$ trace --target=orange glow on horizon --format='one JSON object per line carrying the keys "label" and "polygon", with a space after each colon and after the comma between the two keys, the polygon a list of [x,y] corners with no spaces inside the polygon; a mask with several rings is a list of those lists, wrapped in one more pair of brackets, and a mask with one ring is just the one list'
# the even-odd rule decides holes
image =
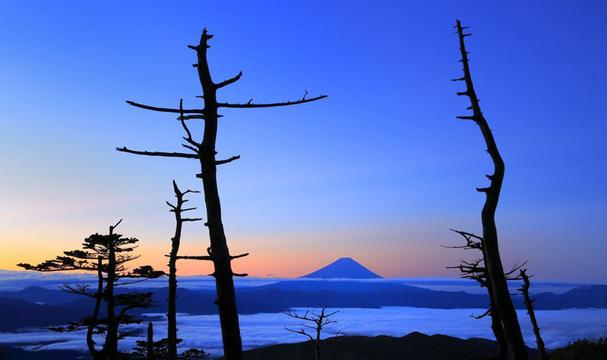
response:
{"label": "orange glow on horizon", "polygon": [[[398,228],[382,227],[381,232],[376,229],[341,231],[324,231],[293,234],[249,235],[233,236],[230,240],[230,249],[232,254],[250,253],[250,255],[233,261],[234,271],[257,277],[299,277],[316,270],[341,257],[352,257],[371,270],[385,277],[453,276],[435,263],[448,264],[450,260],[446,259],[441,249],[432,242],[411,240],[404,241],[400,238],[424,238],[417,234],[401,234]],[[0,263],[0,269],[21,270],[15,265],[20,262],[37,263],[55,256],[66,250],[79,248],[80,240],[67,240],[63,239],[82,239],[81,231],[71,230],[61,239],[48,239],[45,243],[40,241],[43,235],[42,231],[34,229],[12,234],[12,238],[20,238],[19,246],[5,246]],[[132,263],[133,267],[144,264],[148,264],[160,269],[166,270],[170,242],[158,239],[142,241],[136,252],[142,256]],[[181,260],[178,265],[178,274],[183,275],[209,275],[212,271],[212,263],[204,261]],[[180,255],[201,255],[206,246],[200,246],[198,240],[186,236],[182,241]],[[389,252],[385,247],[368,248],[366,239],[372,237],[381,237],[384,242],[395,243],[395,247]],[[435,261],[427,260],[435,257]]]}

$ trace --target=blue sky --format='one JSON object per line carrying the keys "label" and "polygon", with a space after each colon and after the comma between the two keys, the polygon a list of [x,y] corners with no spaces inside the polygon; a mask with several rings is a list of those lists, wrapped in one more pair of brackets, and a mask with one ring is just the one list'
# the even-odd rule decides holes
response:
{"label": "blue sky", "polygon": [[[506,177],[498,217],[505,263],[528,258],[530,271],[545,279],[605,282],[607,271],[599,254],[607,253],[605,216],[607,193],[605,186],[607,70],[607,5],[603,2],[455,2],[253,1],[107,2],[55,1],[5,1],[0,12],[0,68],[1,96],[0,149],[3,153],[0,220],[3,255],[0,268],[13,268],[16,261],[38,261],[68,247],[76,247],[83,237],[125,217],[122,232],[140,237],[146,262],[163,262],[173,223],[163,202],[171,198],[170,181],[174,178],[184,186],[197,187],[194,161],[140,158],[114,152],[116,146],[162,150],[179,150],[180,126],[172,117],[131,108],[123,102],[127,99],[174,107],[182,97],[187,106],[195,106],[200,92],[188,44],[194,43],[205,25],[214,36],[209,58],[216,81],[244,71],[244,78],[221,94],[230,101],[273,101],[323,93],[330,97],[320,102],[288,108],[260,110],[225,110],[217,145],[221,156],[241,155],[242,159],[220,169],[220,186],[227,232],[233,251],[251,251],[254,255],[241,264],[257,275],[295,276],[343,256],[353,256],[385,276],[431,276],[456,275],[444,269],[464,255],[438,246],[459,240],[448,227],[480,231],[479,214],[483,199],[475,190],[491,167],[478,129],[470,123],[456,120],[468,104],[455,95],[459,85],[448,80],[460,75],[456,38],[451,29],[457,17],[470,27],[471,68],[484,110],[506,162]],[[186,248],[194,250],[207,247],[199,227],[188,228]]]}

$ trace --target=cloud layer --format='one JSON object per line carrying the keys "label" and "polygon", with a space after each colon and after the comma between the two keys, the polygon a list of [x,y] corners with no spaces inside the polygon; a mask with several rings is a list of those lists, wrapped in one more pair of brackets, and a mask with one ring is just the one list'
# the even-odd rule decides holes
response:
{"label": "cloud layer", "polygon": [[[403,336],[414,331],[430,334],[442,334],[465,338],[492,338],[489,319],[474,320],[470,315],[483,313],[484,309],[452,309],[448,310],[399,307],[385,307],[380,309],[367,309],[349,308],[341,309],[333,318],[339,322],[328,327],[324,333],[325,338],[337,334],[374,336],[378,335]],[[536,311],[546,345],[549,349],[563,346],[574,340],[582,338],[595,338],[607,336],[607,309],[570,309],[554,311]],[[284,327],[301,328],[301,323],[281,313],[240,315],[243,343],[246,349],[280,343],[299,342],[307,339],[285,331]],[[221,342],[218,317],[214,315],[196,315],[178,314],[179,337],[184,339],[183,348],[196,347],[215,354],[221,354]],[[44,330],[26,332],[0,334],[0,344],[17,344],[30,349],[46,350],[57,349],[85,350],[84,333],[57,334]],[[533,347],[535,342],[525,311],[519,311],[519,316],[528,346]],[[155,338],[166,337],[166,321],[157,317],[162,314],[148,314],[158,320],[154,320]],[[122,349],[133,347],[136,341],[142,338],[129,337],[121,342]],[[137,325],[143,333],[145,325]],[[314,309],[294,309],[300,311]]]}

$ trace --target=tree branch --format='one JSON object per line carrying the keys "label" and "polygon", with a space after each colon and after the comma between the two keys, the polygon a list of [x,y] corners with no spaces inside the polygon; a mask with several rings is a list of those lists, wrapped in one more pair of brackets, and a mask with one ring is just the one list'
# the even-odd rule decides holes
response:
{"label": "tree branch", "polygon": [[146,105],[131,101],[126,101],[129,105],[140,108],[148,110],[160,112],[179,113],[181,112],[189,114],[203,114],[203,110],[197,109],[184,109],[184,110],[169,108],[165,108],[157,107]]}
{"label": "tree branch", "polygon": [[179,119],[182,126],[186,134],[186,136],[182,138],[189,143],[194,146],[192,147],[186,145],[182,145],[185,147],[190,149],[196,153],[197,154],[199,154],[202,144],[199,143],[194,140],[192,136],[191,132],[185,122],[185,117],[183,107],[183,99],[180,99],[179,110],[180,110],[180,114]]}
{"label": "tree branch", "polygon": [[287,331],[294,333],[303,335],[307,337],[312,341],[314,340],[313,336],[312,336],[305,331],[304,329],[296,330],[290,329],[285,327],[284,329]]}
{"label": "tree branch", "polygon": [[239,80],[243,74],[241,70],[237,75],[231,78],[219,83],[214,86],[218,89],[219,89],[226,86],[231,84]]}
{"label": "tree branch", "polygon": [[120,148],[116,148],[117,151],[122,152],[139,155],[162,157],[188,158],[189,159],[197,159],[199,158],[197,154],[192,154],[173,152],[154,152],[144,151],[132,150],[125,147]]}
{"label": "tree branch", "polygon": [[185,256],[177,256],[176,259],[185,260],[198,260],[213,261],[213,258],[210,256],[187,256],[183,255]]}
{"label": "tree branch", "polygon": [[308,99],[304,97],[298,100],[292,101],[281,102],[273,103],[252,103],[252,100],[246,103],[218,103],[217,106],[227,108],[264,108],[275,107],[288,106],[306,103],[315,101],[323,99],[327,97],[327,95],[321,95],[316,97]]}
{"label": "tree branch", "polygon": [[236,160],[240,159],[240,155],[236,155],[238,156],[233,156],[227,159],[223,160],[219,160],[215,161],[215,164],[218,165],[226,164]]}

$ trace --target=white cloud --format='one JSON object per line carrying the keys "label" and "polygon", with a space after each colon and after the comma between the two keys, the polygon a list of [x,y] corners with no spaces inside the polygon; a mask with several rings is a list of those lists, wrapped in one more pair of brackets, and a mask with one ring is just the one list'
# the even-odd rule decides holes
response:
{"label": "white cloud", "polygon": [[[430,309],[399,307],[386,307],[379,309],[344,308],[333,318],[339,322],[328,327],[324,336],[334,336],[338,331],[346,335],[387,335],[400,337],[414,331],[430,334],[442,334],[465,338],[478,337],[491,339],[490,318],[475,320],[469,315],[482,313],[484,309]],[[594,338],[607,336],[607,309],[569,309],[536,311],[547,347],[552,348],[563,346],[572,341],[581,338]],[[297,327],[302,323],[281,313],[266,313],[264,314],[240,315],[240,321],[244,347],[248,349],[272,344],[305,341],[302,336],[285,331],[284,327]],[[183,348],[196,347],[215,354],[221,354],[221,342],[218,317],[214,315],[194,315],[180,314],[178,318],[179,337],[184,339]],[[31,349],[56,349],[85,350],[84,333],[58,334],[47,331],[32,331],[28,332],[0,334],[0,343],[24,345]],[[525,311],[521,310],[519,316],[528,346],[535,347],[535,340]],[[159,339],[166,336],[166,320],[154,321],[155,338]],[[121,345],[123,349],[132,347],[139,338],[126,338]],[[145,324],[135,326],[144,330]],[[299,312],[313,309],[294,309]]]}

